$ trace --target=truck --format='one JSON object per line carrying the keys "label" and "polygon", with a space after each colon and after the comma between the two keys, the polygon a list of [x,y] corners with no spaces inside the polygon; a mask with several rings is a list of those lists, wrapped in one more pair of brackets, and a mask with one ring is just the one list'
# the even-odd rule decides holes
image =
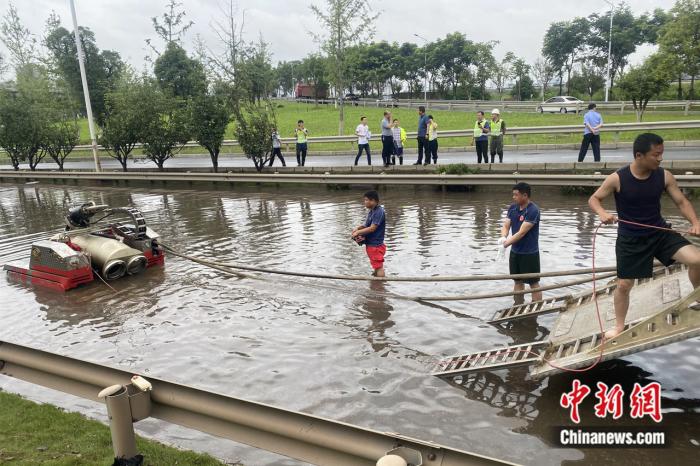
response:
{"label": "truck", "polygon": [[318,89],[317,90],[315,84],[297,83],[295,90],[295,99],[327,99],[327,88],[323,87]]}

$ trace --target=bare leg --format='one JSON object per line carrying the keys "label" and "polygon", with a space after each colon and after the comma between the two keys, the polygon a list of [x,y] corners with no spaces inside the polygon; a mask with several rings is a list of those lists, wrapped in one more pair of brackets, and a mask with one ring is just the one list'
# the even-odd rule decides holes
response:
{"label": "bare leg", "polygon": [[686,245],[677,251],[672,258],[678,262],[689,266],[689,273],[688,271],[689,278],[694,287],[697,288],[700,286],[700,250],[694,246],[690,245]]}
{"label": "bare leg", "polygon": [[539,282],[534,283],[530,284],[530,288],[532,291],[532,299],[531,297],[532,302],[540,301],[543,299],[542,292],[543,291],[539,291],[540,286]]}
{"label": "bare leg", "polygon": [[635,280],[629,279],[618,279],[618,284],[614,293],[614,304],[616,320],[616,326],[612,329],[607,331],[605,334],[606,339],[614,338],[624,330],[625,320],[629,306],[629,296]]}
{"label": "bare leg", "polygon": [[385,271],[383,267],[380,268],[375,270],[373,275],[377,277],[385,277]]}
{"label": "bare leg", "polygon": [[[524,303],[524,295],[520,294],[522,295],[514,295],[514,305],[519,305]],[[515,282],[514,287],[514,291],[516,292],[520,291],[524,291],[525,288],[524,283]]]}

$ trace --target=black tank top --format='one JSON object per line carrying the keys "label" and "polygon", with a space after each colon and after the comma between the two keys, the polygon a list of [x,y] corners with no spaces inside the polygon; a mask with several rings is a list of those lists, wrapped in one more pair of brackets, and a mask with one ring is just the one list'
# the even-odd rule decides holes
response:
{"label": "black tank top", "polygon": [[[651,173],[647,179],[641,180],[634,177],[629,165],[617,171],[620,181],[620,191],[614,193],[618,217],[622,219],[653,226],[668,227],[661,214],[660,198],[665,190],[665,176],[664,169],[660,167]],[[653,229],[641,227],[620,222],[618,226],[618,233],[622,235],[635,236],[644,236],[654,233]]]}

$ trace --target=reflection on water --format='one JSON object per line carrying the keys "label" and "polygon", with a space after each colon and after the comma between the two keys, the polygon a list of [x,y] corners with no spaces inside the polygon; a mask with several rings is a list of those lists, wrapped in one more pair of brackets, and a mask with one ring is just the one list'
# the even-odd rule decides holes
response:
{"label": "reflection on water", "polygon": [[[558,448],[552,441],[550,426],[566,424],[566,411],[559,408],[559,397],[571,384],[571,376],[563,375],[540,382],[527,380],[525,367],[450,383],[429,376],[428,371],[436,357],[547,338],[553,316],[496,327],[483,322],[496,310],[511,304],[511,298],[474,302],[422,303],[398,299],[397,295],[450,295],[494,292],[512,288],[512,282],[459,283],[331,282],[279,276],[239,279],[169,256],[165,267],[112,283],[117,294],[99,282],[65,294],[29,289],[0,279],[0,293],[3,303],[0,338],[89,360],[126,367],[213,390],[388,431],[394,431],[517,462],[534,465],[623,463],[628,464],[663,463],[667,450],[579,450]],[[347,237],[354,226],[364,219],[360,190],[331,191],[324,188],[237,188],[233,191],[109,189],[0,184],[0,263],[27,257],[32,242],[62,228],[66,208],[91,199],[111,206],[134,205],[142,210],[149,224],[170,246],[195,254],[270,267],[317,272],[370,274],[366,254]],[[511,197],[508,190],[462,193],[406,188],[381,192],[387,215],[387,270],[389,274],[436,275],[507,272],[507,262],[493,262],[501,218]],[[700,434],[697,419],[700,395],[697,382],[700,365],[695,339],[612,362],[580,377],[591,385],[598,379],[628,387],[636,381],[658,380],[663,386],[664,427],[672,438],[674,459],[681,465],[694,459]],[[541,242],[543,271],[590,266],[592,234],[597,222],[581,197],[563,197],[555,191],[535,191],[534,199],[542,208]],[[148,428],[167,440],[249,464],[297,464],[253,450],[184,430]],[[614,250],[614,230],[605,227],[596,242],[601,265],[611,264]],[[664,209],[674,223],[682,224],[677,211],[664,203]],[[64,401],[64,406],[87,410],[80,402]],[[11,388],[15,382],[0,379],[0,386]],[[591,417],[589,425],[601,424]]]}

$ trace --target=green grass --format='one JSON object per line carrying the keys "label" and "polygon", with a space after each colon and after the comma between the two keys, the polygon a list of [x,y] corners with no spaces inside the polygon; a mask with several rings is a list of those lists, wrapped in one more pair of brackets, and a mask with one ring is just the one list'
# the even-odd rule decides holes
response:
{"label": "green grass", "polygon": [[[113,463],[113,453],[109,428],[100,422],[87,419],[78,413],[67,413],[51,405],[37,404],[12,394],[0,392],[0,465],[42,465],[46,466],[107,465]],[[211,466],[225,464],[208,455],[178,449],[138,437],[137,442],[138,452],[145,456],[144,465],[158,466],[167,465],[192,465]]]}

